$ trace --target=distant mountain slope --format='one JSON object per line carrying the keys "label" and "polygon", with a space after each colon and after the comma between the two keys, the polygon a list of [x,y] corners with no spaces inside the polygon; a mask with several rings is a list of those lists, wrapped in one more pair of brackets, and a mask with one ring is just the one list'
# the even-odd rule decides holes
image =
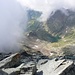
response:
{"label": "distant mountain slope", "polygon": [[[44,53],[45,55],[45,53],[50,56],[60,56],[65,54],[66,55],[68,54],[69,55],[74,53],[75,45],[75,12],[67,9],[67,10],[65,9],[61,10],[57,10],[50,15],[46,22],[41,22],[37,19],[41,16],[42,12],[41,14],[40,12],[29,9],[28,12],[28,18],[27,31],[26,33],[27,37],[24,43],[25,45],[33,49],[38,51],[39,49],[39,51]],[[26,50],[26,47],[25,48]]]}
{"label": "distant mountain slope", "polygon": [[[29,20],[27,28],[27,32],[29,32],[30,36],[31,36],[35,37],[41,40],[52,42],[54,42],[58,41],[58,37],[56,36],[51,36],[53,35],[49,33],[45,30],[44,23],[45,22],[41,22],[37,19],[41,16],[42,13],[37,11],[32,10],[28,10],[28,20]],[[35,36],[33,36],[33,35],[34,35]]]}
{"label": "distant mountain slope", "polygon": [[56,10],[53,14],[52,12],[52,16],[51,14],[49,18],[48,18],[46,23],[44,22],[39,22],[38,18],[40,17],[42,13],[37,11],[32,10],[28,10],[28,20],[29,18],[28,26],[28,30],[35,31],[33,32],[38,32],[40,28],[40,30],[45,30],[46,31],[51,35],[55,34],[54,35],[54,36],[58,35],[56,36],[65,35],[71,31],[75,26],[75,12],[67,9],[62,9],[64,10]]}
{"label": "distant mountain slope", "polygon": [[53,15],[49,17],[47,21],[47,25],[51,33],[55,34],[56,36],[56,34],[60,35],[68,33],[71,28],[74,27],[75,27],[75,12],[69,10],[65,10],[65,12],[61,11],[62,10],[57,10]]}

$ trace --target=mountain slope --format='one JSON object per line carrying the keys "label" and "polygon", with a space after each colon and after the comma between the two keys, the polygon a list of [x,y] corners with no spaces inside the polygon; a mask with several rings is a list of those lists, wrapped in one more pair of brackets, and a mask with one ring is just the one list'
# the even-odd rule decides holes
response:
{"label": "mountain slope", "polygon": [[[65,54],[72,54],[74,52],[74,48],[73,48],[75,44],[75,12],[67,9],[68,10],[64,10],[64,8],[62,12],[62,10],[56,10],[54,14],[51,14],[47,21],[48,22],[41,22],[37,19],[41,16],[42,13],[41,13],[37,11],[29,10],[29,15],[28,13],[29,17],[29,20],[27,28],[26,36],[27,36],[26,40],[24,44],[28,47],[31,47],[29,48],[36,50],[34,51],[39,51],[43,53],[44,54],[51,56],[59,56]],[[73,50],[72,52],[70,51]]]}
{"label": "mountain slope", "polygon": [[58,36],[54,36],[51,34],[47,32],[49,31],[46,31],[44,26],[44,22],[40,22],[38,19],[41,15],[43,13],[36,11],[32,10],[28,10],[28,16],[29,20],[27,28],[27,32],[32,35],[29,36],[34,35],[33,37],[35,37],[41,40],[42,40],[50,42],[57,42],[59,38]]}
{"label": "mountain slope", "polygon": [[56,36],[56,34],[61,35],[65,34],[64,35],[68,32],[69,32],[69,30],[73,27],[75,27],[75,12],[69,10],[65,10],[65,12],[68,14],[66,14],[62,11],[60,10],[58,10],[51,16],[50,17],[47,21],[47,25],[51,33],[54,33]]}

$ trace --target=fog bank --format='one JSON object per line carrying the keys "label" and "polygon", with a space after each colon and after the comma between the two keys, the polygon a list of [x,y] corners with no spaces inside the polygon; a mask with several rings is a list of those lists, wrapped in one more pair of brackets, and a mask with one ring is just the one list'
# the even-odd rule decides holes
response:
{"label": "fog bank", "polygon": [[41,19],[45,21],[46,19],[47,21],[47,19],[51,13],[51,12],[59,9],[64,9],[62,8],[68,9],[75,10],[75,0],[16,0],[18,1],[22,4],[21,5],[31,8],[31,9],[43,12],[42,17],[41,15]]}
{"label": "fog bank", "polygon": [[27,18],[27,14],[26,10],[23,10],[19,3],[15,0],[0,0],[0,52],[13,52],[17,50],[18,50],[19,46],[19,44],[18,44],[22,37],[23,29],[22,31],[22,26],[25,25],[26,25]]}

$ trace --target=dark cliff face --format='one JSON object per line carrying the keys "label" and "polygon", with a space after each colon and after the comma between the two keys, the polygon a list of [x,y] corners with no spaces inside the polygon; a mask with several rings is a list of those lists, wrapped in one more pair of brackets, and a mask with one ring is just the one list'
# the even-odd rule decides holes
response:
{"label": "dark cliff face", "polygon": [[[68,10],[65,11],[65,12],[65,13],[63,12],[61,10],[57,10],[52,16],[51,15],[49,19],[48,17],[47,24],[48,27],[50,32],[56,34],[63,35],[61,34],[66,34],[67,30],[68,32],[70,28],[75,27],[75,12]],[[67,12],[67,14],[65,14],[66,13]]]}

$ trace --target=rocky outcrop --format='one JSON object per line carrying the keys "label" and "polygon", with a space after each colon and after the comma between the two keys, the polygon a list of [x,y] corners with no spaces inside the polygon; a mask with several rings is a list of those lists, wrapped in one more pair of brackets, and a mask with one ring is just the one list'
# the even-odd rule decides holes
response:
{"label": "rocky outcrop", "polygon": [[4,58],[4,59],[0,61],[0,75],[75,75],[75,65],[73,61],[74,60],[67,59],[64,57],[60,57],[52,59],[49,58],[40,54],[35,53],[33,54],[32,55],[25,52],[20,52],[22,53],[16,53],[11,55],[6,58]]}
{"label": "rocky outcrop", "polygon": [[[31,57],[31,55],[28,54],[28,56],[26,56],[27,54],[26,52],[22,52],[22,53],[15,53],[15,54],[13,54],[7,57],[8,57],[0,61],[0,75],[32,75],[36,73],[36,64],[34,62],[29,59],[29,57]],[[28,61],[21,61],[24,60],[24,59]],[[26,58],[25,58],[26,57]],[[27,57],[28,57],[28,58]],[[27,59],[26,59],[27,58]]]}
{"label": "rocky outcrop", "polygon": [[20,54],[16,53],[14,54],[13,54],[10,56],[6,58],[1,61],[0,62],[0,68],[7,68],[15,66],[17,64],[18,65],[20,58]]}
{"label": "rocky outcrop", "polygon": [[[38,75],[74,75],[75,73],[75,69],[73,61],[69,60],[61,59],[62,60],[58,59],[60,60],[52,59],[54,60],[50,60],[45,64],[44,64],[39,67],[38,68]],[[42,71],[43,74],[41,74]]]}

